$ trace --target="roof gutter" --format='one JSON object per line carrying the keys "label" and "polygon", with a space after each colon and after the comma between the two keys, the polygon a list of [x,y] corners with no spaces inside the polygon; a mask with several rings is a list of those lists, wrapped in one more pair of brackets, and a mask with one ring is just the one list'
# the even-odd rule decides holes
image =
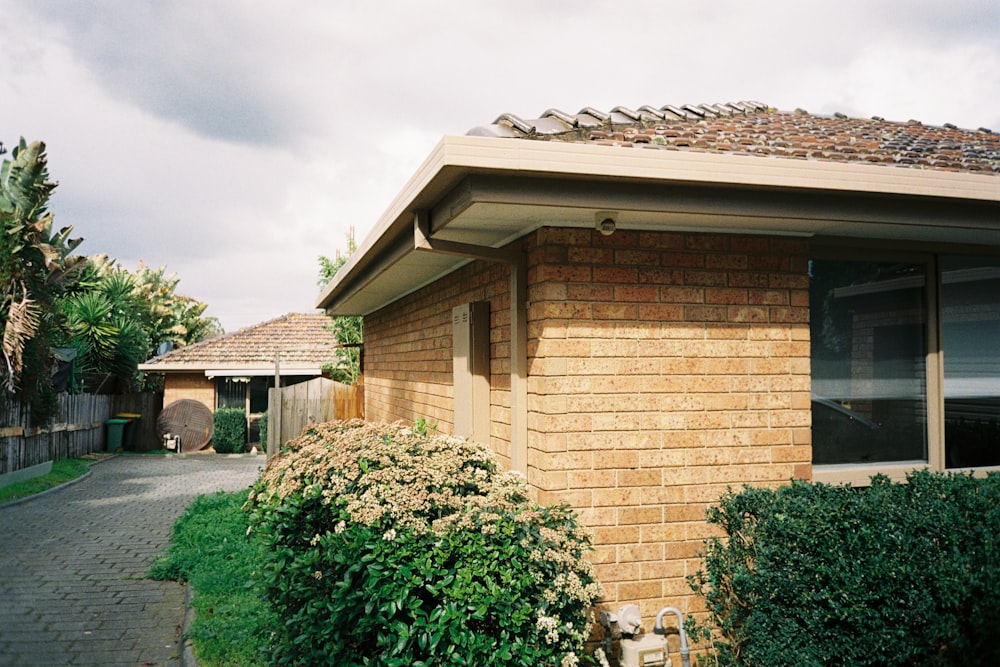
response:
{"label": "roof gutter", "polygon": [[504,175],[537,180],[540,187],[565,181],[615,183],[654,183],[741,188],[768,188],[778,192],[811,192],[912,197],[916,200],[960,201],[993,210],[1000,201],[1000,179],[995,175],[964,173],[853,163],[688,151],[669,151],[559,142],[471,136],[445,136],[390,205],[358,249],[317,298],[317,306],[337,315],[365,315],[426,284],[405,284],[377,303],[369,299],[366,306],[349,305],[353,298],[414,252],[411,227],[415,210],[433,210],[464,178],[476,174],[491,176]]}

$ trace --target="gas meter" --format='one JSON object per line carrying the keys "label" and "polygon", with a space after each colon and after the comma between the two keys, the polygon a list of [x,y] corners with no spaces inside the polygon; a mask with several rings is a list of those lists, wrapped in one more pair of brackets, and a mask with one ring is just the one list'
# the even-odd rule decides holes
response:
{"label": "gas meter", "polygon": [[668,648],[665,636],[653,634],[644,634],[632,639],[622,639],[620,643],[621,647],[621,667],[672,667],[672,663],[668,655]]}

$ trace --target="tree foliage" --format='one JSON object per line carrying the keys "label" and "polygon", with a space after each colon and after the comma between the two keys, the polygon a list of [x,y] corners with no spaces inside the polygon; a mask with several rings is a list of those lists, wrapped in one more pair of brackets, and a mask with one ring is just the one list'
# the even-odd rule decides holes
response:
{"label": "tree foliage", "polygon": [[164,267],[154,270],[141,263],[134,274],[104,255],[88,257],[75,285],[59,302],[61,314],[66,324],[62,345],[77,349],[77,372],[82,390],[91,392],[136,390],[142,387],[142,376],[136,366],[150,357],[164,341],[178,347],[202,340],[218,331],[217,320],[201,316],[207,305],[174,293],[179,280],[174,274],[167,275]]}
{"label": "tree foliage", "polygon": [[47,211],[48,202],[57,184],[49,179],[44,142],[29,143],[22,138],[9,159],[0,166],[0,327],[2,331],[2,362],[0,366],[0,384],[7,393],[16,394],[23,402],[32,406],[32,413],[38,421],[44,422],[51,417],[54,401],[50,378],[51,359],[50,349],[59,325],[52,316],[55,300],[74,278],[83,259],[70,255],[83,239],[71,239],[72,226],[54,230],[52,213]]}
{"label": "tree foliage", "polygon": [[73,227],[53,228],[53,214],[46,209],[57,184],[49,179],[45,143],[27,143],[23,138],[0,168],[0,375],[0,391],[15,395],[31,408],[32,420],[41,425],[54,417],[55,391],[52,385],[53,347],[71,347],[77,351],[76,363],[81,376],[83,390],[112,389],[120,391],[139,387],[137,364],[148,358],[163,341],[179,347],[219,333],[218,320],[202,316],[207,305],[175,293],[179,279],[162,267],[154,270],[143,265],[133,274],[103,254],[89,258],[72,254],[83,240],[69,238]]}
{"label": "tree foliage", "polygon": [[[333,316],[328,328],[335,336],[340,346],[335,349],[336,360],[324,366],[323,370],[334,380],[348,384],[357,383],[361,376],[360,362],[363,339],[363,325],[361,316]],[[318,283],[320,287],[326,286],[346,263],[348,259],[357,249],[352,228],[348,236],[348,249],[346,254],[341,254],[339,249],[333,260],[325,256],[319,256],[320,269]]]}

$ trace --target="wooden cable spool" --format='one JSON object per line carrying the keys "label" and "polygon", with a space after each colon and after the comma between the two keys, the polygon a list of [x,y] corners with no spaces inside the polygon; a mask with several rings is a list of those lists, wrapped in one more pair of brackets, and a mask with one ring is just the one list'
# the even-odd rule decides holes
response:
{"label": "wooden cable spool", "polygon": [[161,441],[167,433],[173,436],[180,436],[182,451],[197,451],[205,448],[211,440],[213,428],[213,416],[211,410],[200,402],[192,399],[181,399],[171,403],[163,409],[157,419],[157,431]]}

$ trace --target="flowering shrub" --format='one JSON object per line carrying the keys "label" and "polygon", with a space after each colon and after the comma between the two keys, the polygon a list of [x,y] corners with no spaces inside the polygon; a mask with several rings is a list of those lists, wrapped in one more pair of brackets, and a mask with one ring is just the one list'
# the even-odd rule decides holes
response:
{"label": "flowering shrub", "polygon": [[279,662],[286,664],[410,666],[469,665],[577,666],[584,659],[581,650],[590,633],[590,608],[601,593],[589,563],[582,558],[590,543],[568,507],[539,507],[528,500],[522,478],[499,470],[491,452],[477,443],[396,425],[378,425],[355,420],[314,426],[270,460],[248,501],[253,526],[271,543],[270,559],[262,570],[269,598],[283,623],[275,630]]}

